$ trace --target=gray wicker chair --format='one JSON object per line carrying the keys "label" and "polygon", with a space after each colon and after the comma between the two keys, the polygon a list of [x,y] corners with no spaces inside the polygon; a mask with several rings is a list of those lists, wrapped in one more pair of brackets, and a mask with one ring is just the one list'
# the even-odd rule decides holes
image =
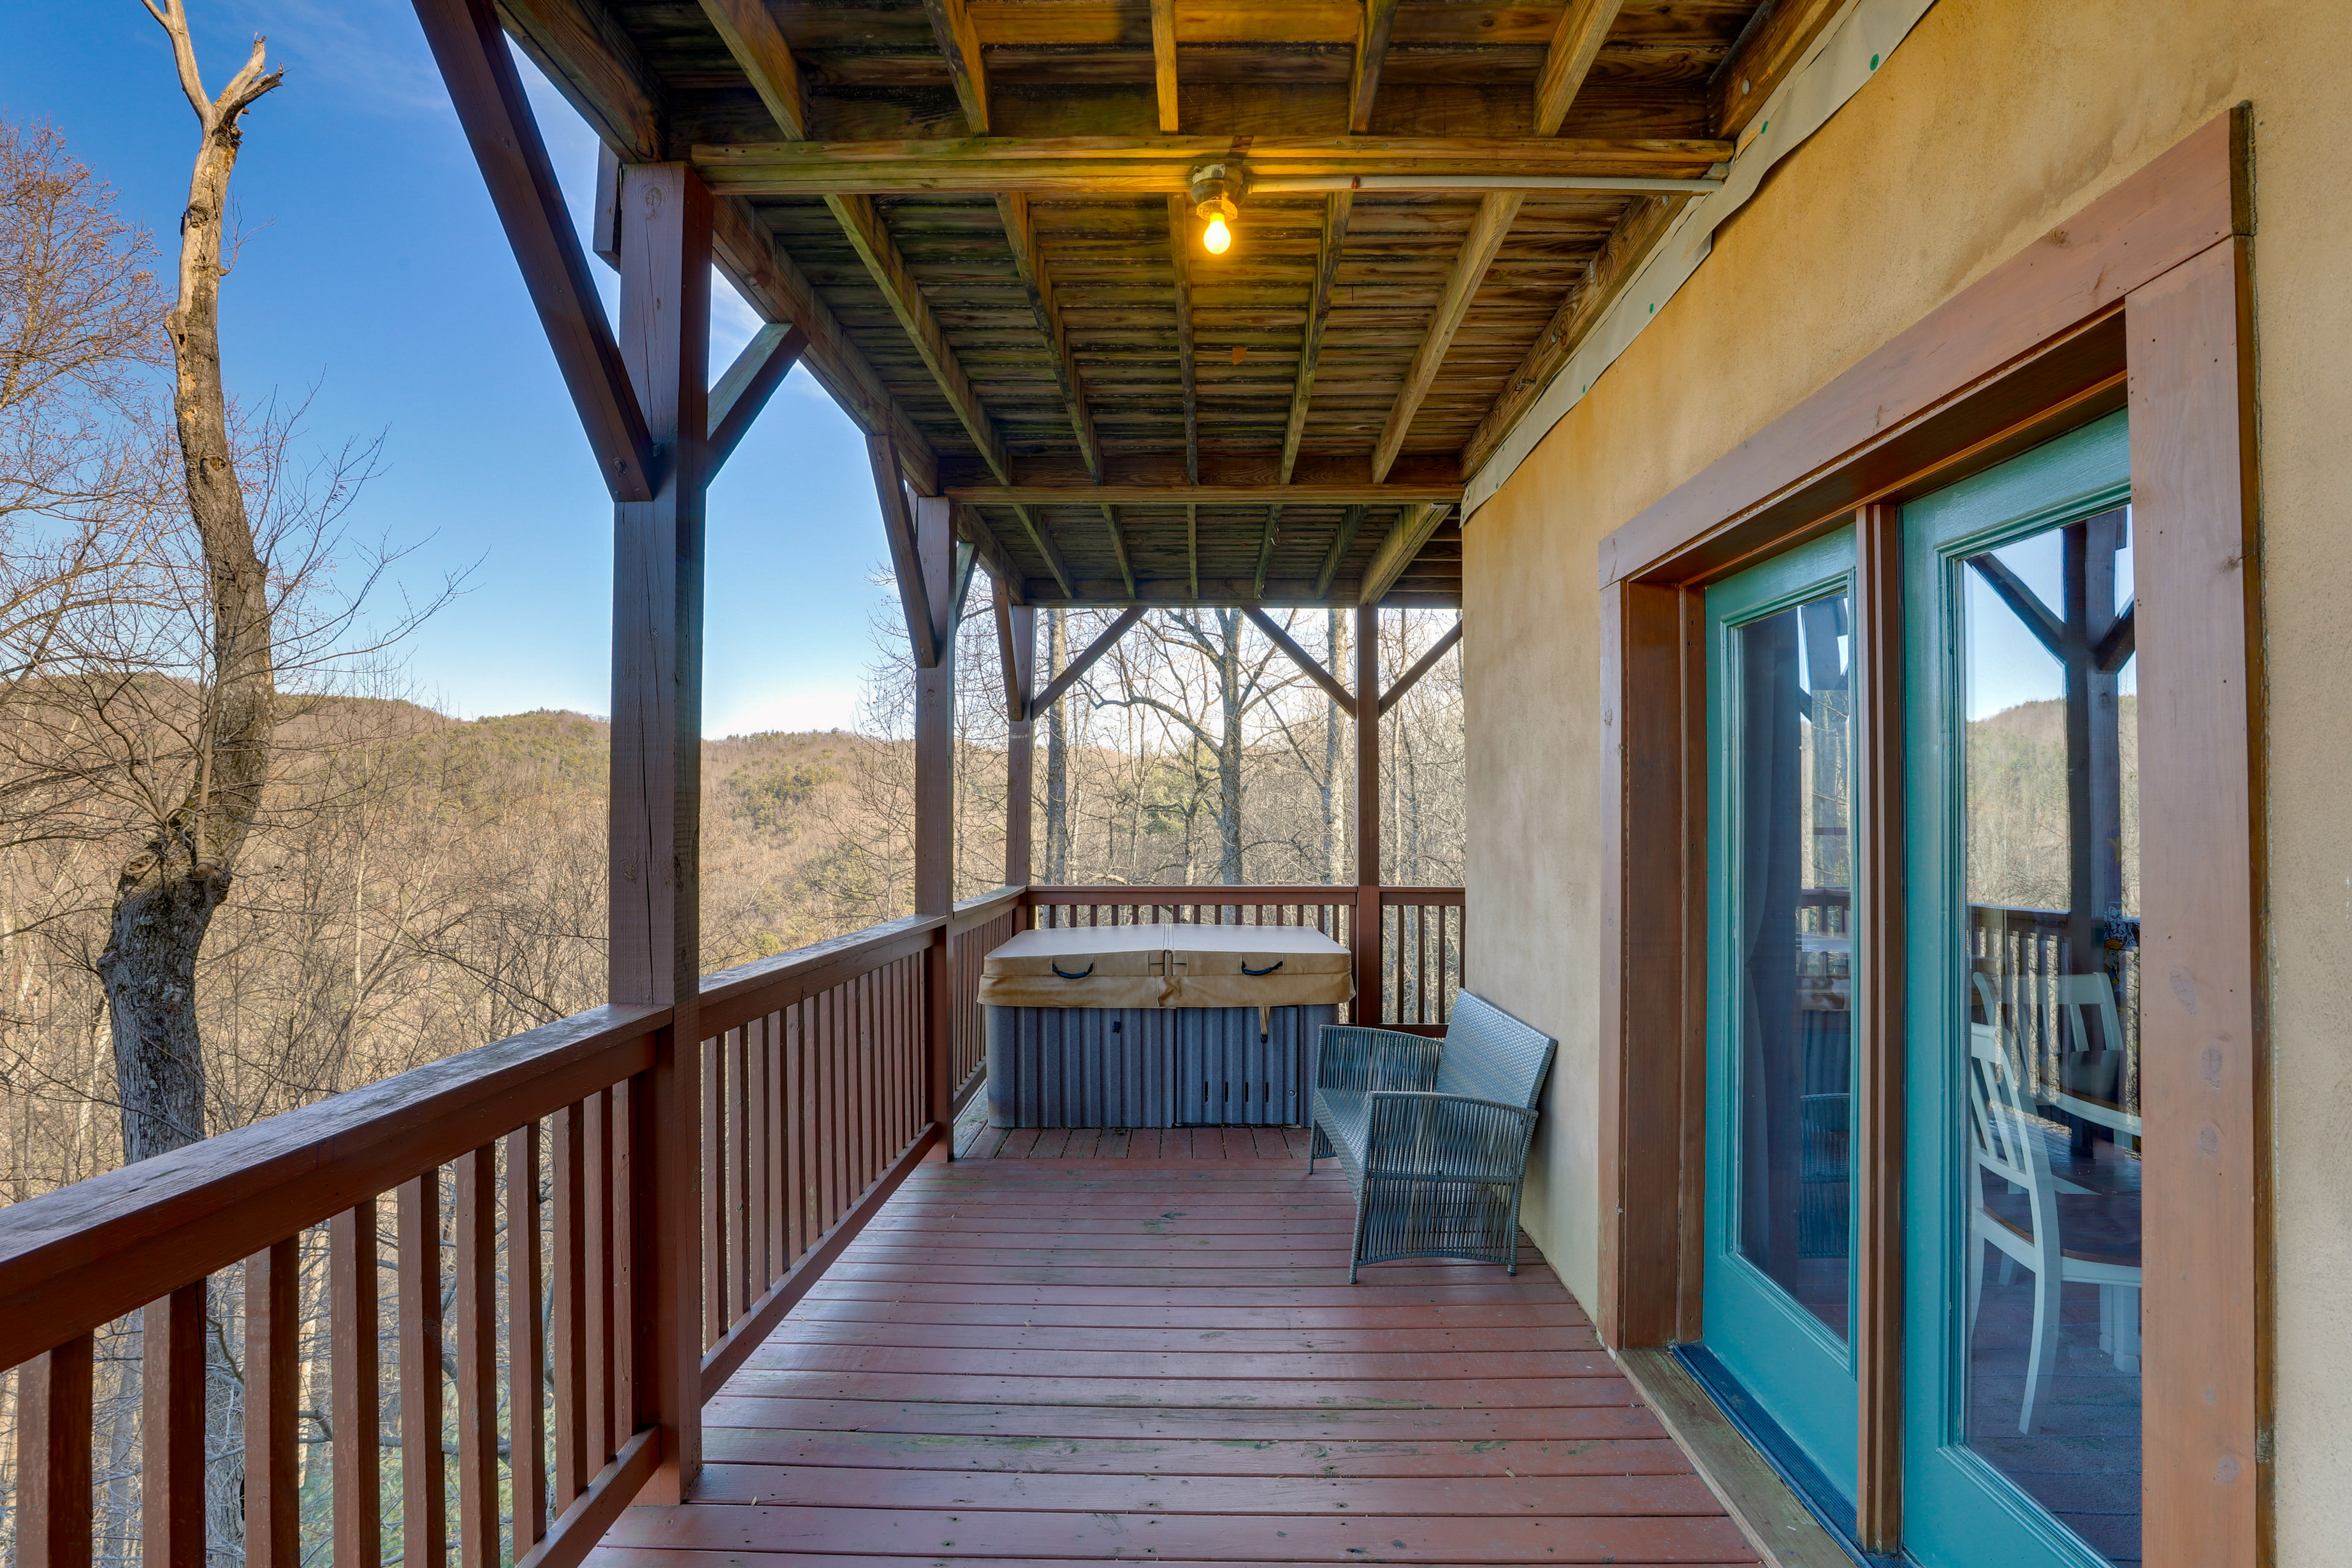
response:
{"label": "gray wicker chair", "polygon": [[1323,1028],[1318,1053],[1308,1173],[1320,1157],[1337,1157],[1357,1201],[1349,1281],[1363,1264],[1412,1257],[1442,1257],[1502,1263],[1515,1275],[1521,1188],[1538,1095],[1555,1051],[1554,1041],[1465,990],[1458,994],[1444,1041],[1378,1028],[1330,1026]]}

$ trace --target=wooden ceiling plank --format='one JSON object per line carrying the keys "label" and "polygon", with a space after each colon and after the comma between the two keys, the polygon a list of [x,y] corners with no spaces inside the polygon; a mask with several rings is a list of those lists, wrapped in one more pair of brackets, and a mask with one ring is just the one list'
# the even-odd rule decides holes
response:
{"label": "wooden ceiling plank", "polygon": [[1189,484],[1199,484],[1199,441],[1194,325],[1190,275],[1190,206],[1184,195],[1171,195],[1168,199],[1168,221],[1174,284],[1178,353],[1181,389],[1186,475]]}
{"label": "wooden ceiling plank", "polygon": [[1180,128],[1176,42],[1176,0],[1150,0],[1151,33],[1158,128],[1164,133],[1175,133]]}
{"label": "wooden ceiling plank", "polygon": [[1316,580],[1314,594],[1320,600],[1328,595],[1331,583],[1342,560],[1360,530],[1365,515],[1365,506],[1349,505],[1343,513],[1339,528],[1327,554]]}
{"label": "wooden ceiling plank", "polygon": [[1843,7],[1843,0],[1774,0],[1752,23],[1708,83],[1712,124],[1722,138],[1736,139]]}
{"label": "wooden ceiling plank", "polygon": [[1369,132],[1381,75],[1399,7],[1399,0],[1364,0],[1349,87],[1349,130],[1360,134]]}
{"label": "wooden ceiling plank", "polygon": [[802,140],[809,133],[801,74],[792,50],[763,0],[702,0],[702,9],[768,110],[788,139]]}
{"label": "wooden ceiling plank", "polygon": [[1358,603],[1364,605],[1375,605],[1383,597],[1451,510],[1448,503],[1425,503],[1408,509],[1401,515],[1381,544],[1358,589]]}
{"label": "wooden ceiling plank", "polygon": [[706,462],[707,471],[714,473],[720,468],[807,346],[808,335],[800,328],[771,323],[761,328],[709,393]]}
{"label": "wooden ceiling plank", "polygon": [[1550,136],[1557,132],[1594,64],[1622,7],[1622,0],[1570,0],[1561,14],[1537,84],[1533,125],[1537,135]]}
{"label": "wooden ceiling plank", "polygon": [[1649,255],[1664,238],[1687,198],[1667,196],[1636,199],[1588,267],[1586,275],[1507,381],[1461,453],[1462,472],[1471,474],[1483,465],[1638,273]]}
{"label": "wooden ceiling plank", "polygon": [[1072,351],[1052,280],[1039,251],[1028,197],[1014,194],[998,196],[997,204],[1004,232],[1039,331],[1050,352],[1054,373],[1067,410],[1073,434],[1089,475],[1098,484],[1104,472],[1101,450],[1082,377]]}
{"label": "wooden ceiling plank", "polygon": [[744,202],[737,199],[714,202],[713,260],[751,307],[771,322],[797,325],[810,339],[803,358],[810,372],[866,435],[889,435],[897,447],[899,462],[919,492],[937,492],[939,460],[927,438],[888,392],[879,376],[804,275]]}
{"label": "wooden ceiling plank", "polygon": [[1326,196],[1317,271],[1311,289],[1283,446],[1280,469],[1281,480],[1287,484],[1294,470],[1314,385],[1333,288],[1352,209],[1352,193],[1332,193]]}
{"label": "wooden ceiling plank", "polygon": [[1033,508],[1015,503],[1012,508],[1032,543],[1066,595],[1075,595],[1076,579],[1051,536],[1049,523],[1034,514]]}
{"label": "wooden ceiling plank", "polygon": [[1114,506],[1105,503],[1100,508],[1118,567],[1130,600],[1137,596],[1137,576],[1130,559],[1126,541]]}
{"label": "wooden ceiling plank", "polygon": [[824,200],[918,353],[992,472],[1009,481],[1009,461],[993,421],[979,397],[871,198],[860,195],[830,195]]}
{"label": "wooden ceiling plank", "polygon": [[1276,622],[1263,608],[1247,605],[1243,612],[1298,668],[1343,707],[1351,706],[1355,698],[1322,664],[1309,654]]}
{"label": "wooden ceiling plank", "polygon": [[608,489],[615,501],[650,501],[659,477],[649,427],[606,317],[582,246],[509,52],[506,36],[493,16],[464,0],[417,0],[415,10]]}
{"label": "wooden ceiling plank", "polygon": [[1375,480],[1384,478],[1401,451],[1413,420],[1435,377],[1488,268],[1505,239],[1523,198],[1517,193],[1497,192],[1485,196],[1461,248],[1444,290],[1389,414],[1374,454],[1372,474]]}
{"label": "wooden ceiling plank", "polygon": [[986,136],[990,131],[988,92],[981,43],[964,0],[923,0],[942,55],[946,60],[958,100],[963,110],[970,136]]}

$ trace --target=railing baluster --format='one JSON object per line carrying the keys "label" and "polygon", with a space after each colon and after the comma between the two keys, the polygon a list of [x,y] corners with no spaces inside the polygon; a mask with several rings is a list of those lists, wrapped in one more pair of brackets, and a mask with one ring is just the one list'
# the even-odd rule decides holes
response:
{"label": "railing baluster", "polygon": [[593,1343],[590,1329],[587,1209],[587,1117],[584,1106],[576,1102],[559,1110],[551,1120],[552,1194],[552,1294],[551,1316],[555,1464],[551,1514],[559,1515],[580,1493],[593,1472],[588,1462],[592,1405],[587,1384]]}
{"label": "railing baluster", "polygon": [[89,1568],[92,1559],[92,1413],[93,1338],[84,1332],[20,1365],[17,1373],[17,1491],[16,1522],[16,1568]]}
{"label": "railing baluster", "polygon": [[586,1135],[585,1316],[583,1321],[584,1400],[582,1428],[585,1458],[579,1479],[583,1488],[613,1456],[617,1444],[612,1425],[614,1348],[614,1121],[611,1091],[604,1089],[584,1101]]}
{"label": "railing baluster", "polygon": [[741,1031],[745,1060],[743,1100],[746,1130],[743,1169],[747,1189],[742,1268],[747,1301],[762,1294],[773,1278],[771,1257],[771,1184],[775,1163],[772,1124],[769,1110],[772,1099],[768,1020],[765,1016],[747,1023]]}
{"label": "railing baluster", "polygon": [[[370,1198],[332,1217],[329,1226],[329,1276],[333,1433],[332,1452],[332,1538],[334,1568],[379,1568],[382,1557],[380,1426],[379,1300],[377,1212],[375,1199]],[[166,1549],[160,1561],[175,1564],[192,1561]],[[201,1556],[201,1511],[194,1521]],[[201,1400],[194,1414],[201,1424]]]}
{"label": "railing baluster", "polygon": [[460,1156],[455,1163],[455,1288],[459,1532],[460,1568],[496,1568],[499,1554],[499,1493],[497,1450],[495,1209],[496,1182],[494,1147],[485,1146]]}
{"label": "railing baluster", "polygon": [[700,1293],[702,1327],[700,1344],[707,1349],[723,1336],[729,1320],[726,1258],[727,1163],[723,1105],[725,1039],[717,1038],[701,1042],[700,1103],[698,1109],[705,1190],[700,1216],[702,1230]]}
{"label": "railing baluster", "polygon": [[299,1568],[299,1241],[290,1237],[247,1258],[245,1264],[245,1561],[247,1568]]}
{"label": "railing baluster", "polygon": [[613,1215],[612,1264],[609,1438],[614,1453],[635,1432],[641,1403],[637,1384],[641,1344],[650,1326],[643,1321],[638,1291],[642,1251],[640,1227],[652,1222],[641,1210],[640,1163],[652,1156],[642,1129],[650,1093],[647,1076],[640,1074],[613,1086],[610,1131],[613,1157],[610,1208]]}
{"label": "railing baluster", "polygon": [[508,1278],[507,1300],[512,1561],[524,1558],[544,1533],[546,1465],[544,1349],[541,1306],[543,1297],[539,1125],[533,1121],[508,1134],[505,1141]]}
{"label": "railing baluster", "polygon": [[437,1170],[401,1184],[397,1195],[400,1405],[403,1465],[403,1568],[442,1568],[446,1563],[446,1508],[442,1447],[442,1389],[439,1200]]}
{"label": "railing baluster", "polygon": [[[145,1307],[142,1316],[142,1556],[148,1561],[174,1565],[202,1563],[205,1554],[205,1305],[208,1284],[201,1279]],[[369,1315],[369,1354],[373,1357],[373,1312]],[[344,1491],[339,1473],[335,1495],[340,1510]],[[370,1429],[366,1455],[374,1460],[373,1429]],[[19,1563],[26,1539],[19,1516]],[[337,1568],[348,1568],[339,1546]],[[39,1473],[19,1467],[19,1477]],[[368,1535],[374,1538],[374,1520],[369,1521]],[[338,1434],[345,1429],[339,1411]],[[337,1442],[339,1468],[343,1445]]]}

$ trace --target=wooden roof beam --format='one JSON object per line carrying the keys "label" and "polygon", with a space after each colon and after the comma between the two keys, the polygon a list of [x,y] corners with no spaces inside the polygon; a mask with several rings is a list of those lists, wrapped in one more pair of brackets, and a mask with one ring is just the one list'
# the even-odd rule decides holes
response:
{"label": "wooden roof beam", "polygon": [[809,338],[802,329],[771,323],[762,327],[712,388],[709,399],[706,470],[717,473],[805,349]]}
{"label": "wooden roof beam", "polygon": [[1253,578],[1253,597],[1263,597],[1277,532],[1277,527],[1281,508],[1278,503],[1268,507]]}
{"label": "wooden roof beam", "polygon": [[979,508],[959,503],[952,513],[953,531],[960,539],[969,542],[988,575],[1003,587],[1003,593],[1018,603],[1023,597],[1023,577],[996,533]]}
{"label": "wooden roof beam", "polygon": [[1466,475],[1476,471],[1558,374],[1667,233],[1687,198],[1666,196],[1636,199],[1628,208],[1587,268],[1587,271],[1496,396],[1461,454],[1461,470]]}
{"label": "wooden roof beam", "polygon": [[990,132],[988,92],[981,42],[964,0],[923,0],[964,114],[970,136],[986,136]]}
{"label": "wooden roof beam", "polygon": [[[1203,159],[1233,159],[1234,142],[1231,136],[990,137],[697,144],[691,159],[716,194],[763,197],[898,193],[1184,196],[1192,170]],[[1709,189],[1720,182],[1709,170],[1730,156],[1730,147],[1717,140],[1498,137],[1255,138],[1244,154],[1254,191],[1351,187],[1353,180],[1387,189],[1474,188],[1462,182],[1528,181],[1529,185],[1486,188],[1580,190]]]}
{"label": "wooden roof beam", "polygon": [[1843,5],[1843,0],[1775,0],[1759,13],[1710,79],[1707,91],[1717,134],[1728,140],[1738,138]]}
{"label": "wooden roof beam", "polygon": [[1129,597],[1132,599],[1137,596],[1137,578],[1115,509],[1111,504],[1101,505],[1101,511],[1108,534],[1115,560]]}
{"label": "wooden roof beam", "polygon": [[1538,136],[1555,136],[1591,68],[1622,7],[1622,0],[1570,0],[1560,16],[1537,83],[1533,128]]}
{"label": "wooden roof beam", "polygon": [[1358,602],[1362,605],[1375,605],[1385,595],[1451,510],[1451,503],[1426,503],[1409,509],[1402,514],[1382,542],[1359,586]]}
{"label": "wooden roof beam", "polygon": [[921,559],[914,517],[908,503],[897,455],[888,436],[873,436],[866,442],[882,523],[911,649],[919,667],[934,668],[941,657],[942,640],[934,627],[931,597]]}
{"label": "wooden roof beam", "polygon": [[1098,660],[1143,616],[1144,609],[1131,605],[1120,614],[1108,627],[1074,658],[1030,703],[1027,716],[1032,720],[1047,710],[1093,664]]}
{"label": "wooden roof beam", "polygon": [[1379,698],[1378,711],[1382,717],[1461,640],[1464,622],[1458,619],[1425,653]]}
{"label": "wooden roof beam", "polygon": [[1294,469],[1309,406],[1331,295],[1352,206],[1353,194],[1341,192],[1327,195],[1317,272],[1311,289],[1280,464],[1281,481],[1287,484]]}
{"label": "wooden roof beam", "polygon": [[1349,82],[1349,129],[1359,135],[1369,131],[1381,76],[1399,6],[1399,0],[1364,0],[1362,16]]}
{"label": "wooden roof beam", "polygon": [[1427,394],[1493,260],[1502,246],[1523,199],[1518,193],[1492,193],[1483,198],[1433,318],[1408,369],[1404,384],[1394,401],[1373,456],[1372,475],[1376,481],[1384,478],[1399,455],[1420,406]]}
{"label": "wooden roof beam", "polygon": [[1175,133],[1179,129],[1178,81],[1176,47],[1175,0],[1150,0],[1151,33],[1159,130],[1164,133]]}
{"label": "wooden roof beam", "polygon": [[1302,483],[1282,488],[1268,484],[1214,485],[1168,485],[1109,483],[1103,485],[947,485],[944,492],[956,500],[992,506],[1134,506],[1372,505],[1391,507],[1426,502],[1459,503],[1464,488],[1457,479],[1433,483]]}
{"label": "wooden roof beam", "polygon": [[667,155],[667,107],[632,38],[599,0],[498,0],[497,10],[505,30],[607,146],[632,162],[658,162]]}
{"label": "wooden roof beam", "polygon": [[801,140],[807,135],[805,99],[801,75],[789,46],[763,0],[702,0],[702,8],[776,122],[789,139]]}
{"label": "wooden roof beam", "polygon": [[1309,654],[1262,609],[1255,606],[1244,606],[1244,613],[1298,668],[1343,707],[1352,707],[1355,698],[1329,671]]}
{"label": "wooden roof beam", "polygon": [[1342,560],[1360,530],[1365,515],[1366,508],[1360,504],[1349,506],[1343,513],[1339,527],[1327,553],[1316,581],[1314,592],[1317,598],[1324,598],[1328,593],[1331,583]]}
{"label": "wooden roof beam", "polygon": [[1199,483],[1199,454],[1195,342],[1189,267],[1190,250],[1190,204],[1184,195],[1171,195],[1168,199],[1170,239],[1173,270],[1178,352],[1181,388],[1186,474],[1190,484]]}
{"label": "wooden roof beam", "polygon": [[1089,475],[1098,484],[1104,474],[1102,454],[1080,374],[1056,301],[1053,282],[1038,249],[1029,198],[1016,194],[998,196],[997,205],[1013,259],[1040,331],[1049,348],[1054,372],[1067,410],[1076,441]]}
{"label": "wooden roof beam", "polygon": [[415,10],[609,491],[615,501],[650,501],[659,480],[658,459],[644,413],[613,332],[500,26],[488,6],[463,0],[415,0]]}
{"label": "wooden roof beam", "polygon": [[1034,514],[1031,507],[1015,503],[1012,508],[1032,543],[1066,595],[1075,596],[1076,580],[1052,539],[1049,524]]}
{"label": "wooden roof beam", "polygon": [[986,463],[1000,479],[1009,479],[1009,460],[993,425],[870,197],[861,195],[828,195],[825,201]]}
{"label": "wooden roof beam", "polygon": [[769,321],[799,326],[810,339],[802,363],[866,435],[889,435],[898,449],[899,462],[919,492],[937,491],[939,461],[926,437],[906,414],[795,263],[740,199],[714,203],[713,259],[751,306]]}

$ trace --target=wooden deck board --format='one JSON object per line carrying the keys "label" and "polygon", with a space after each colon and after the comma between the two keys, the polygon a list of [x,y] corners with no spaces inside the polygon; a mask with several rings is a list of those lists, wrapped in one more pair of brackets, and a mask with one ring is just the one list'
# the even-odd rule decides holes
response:
{"label": "wooden deck board", "polygon": [[[632,1509],[593,1557],[599,1568],[891,1568],[899,1564],[1147,1560],[1168,1566],[1345,1563],[1726,1564],[1755,1562],[1745,1541],[1532,1247],[1515,1278],[1494,1267],[1423,1259],[1367,1267],[1360,1285],[1345,1282],[1351,1208],[1335,1171],[1306,1176],[1292,1129],[1014,1131],[1003,1157],[923,1166],[706,1409],[708,1465],[692,1503]],[[1081,1137],[1094,1158],[1067,1157]]]}

